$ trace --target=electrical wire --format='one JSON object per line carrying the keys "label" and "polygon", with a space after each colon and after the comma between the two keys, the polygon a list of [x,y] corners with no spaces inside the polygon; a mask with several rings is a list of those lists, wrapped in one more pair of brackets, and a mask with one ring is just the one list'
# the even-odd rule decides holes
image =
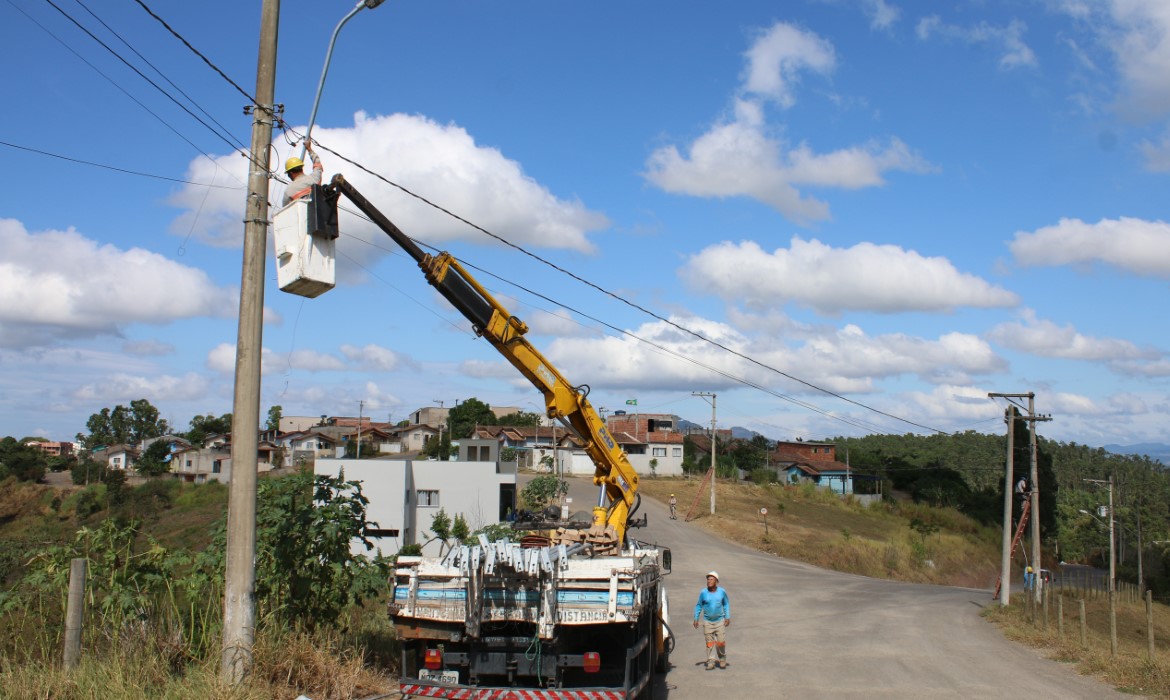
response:
{"label": "electrical wire", "polygon": [[203,183],[127,169],[70,157],[26,146],[16,144],[5,141],[0,141],[0,145],[70,162],[109,170],[125,174],[208,188],[240,190],[245,189],[243,185],[239,186],[221,185],[209,183]]}
{"label": "electrical wire", "polygon": [[120,61],[198,122],[233,149],[237,150],[258,165],[249,151],[238,139],[233,144],[230,132],[226,136],[218,131],[140,70],[63,9],[52,0],[44,0],[51,6],[82,31]]}
{"label": "electrical wire", "polygon": [[237,84],[218,67],[199,51],[141,0],[135,0],[139,6],[143,8],[149,15],[157,21],[182,43],[193,53],[207,64],[212,69],[249,101],[253,105],[257,104],[257,100]]}
{"label": "electrical wire", "polygon": [[[927,426],[862,403],[773,367],[707,337],[596,284],[462,217],[355,161],[314,140],[322,149],[368,174],[505,245],[597,291],[704,342],[708,343],[761,368],[779,375],[817,391],[872,412],[924,430],[947,435],[947,431]],[[756,385],[751,385],[805,407],[811,407],[788,397],[772,392]]]}
{"label": "electrical wire", "polygon": [[[108,31],[116,37],[140,59],[160,76],[164,80],[221,129],[230,134],[230,130],[217,120],[193,98],[184,91],[136,49],[123,37],[107,23],[80,0],[73,0],[104,27]],[[241,147],[245,146],[237,140]]]}

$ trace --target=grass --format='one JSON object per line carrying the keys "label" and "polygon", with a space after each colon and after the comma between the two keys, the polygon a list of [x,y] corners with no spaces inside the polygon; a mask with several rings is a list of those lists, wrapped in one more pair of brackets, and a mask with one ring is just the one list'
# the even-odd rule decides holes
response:
{"label": "grass", "polygon": [[[672,492],[678,497],[680,517],[685,517],[698,496],[692,517],[696,524],[720,536],[758,550],[829,569],[894,580],[985,588],[993,587],[998,577],[999,549],[999,530],[984,527],[955,510],[910,504],[879,504],[867,507],[852,499],[845,499],[821,489],[804,486],[759,485],[719,481],[716,485],[716,514],[709,514],[709,485],[699,494],[700,479],[641,479],[639,493],[665,502]],[[909,527],[914,520],[937,527],[937,531],[926,534]],[[760,508],[767,508],[767,532],[760,512]]]}
{"label": "grass", "polygon": [[[1058,606],[1055,595],[1050,600],[1047,627],[1042,608],[1033,615],[1022,601],[1023,596],[1013,597],[1012,605],[988,607],[983,615],[999,626],[1007,638],[1044,651],[1050,658],[1073,664],[1080,673],[1094,677],[1128,693],[1170,698],[1170,655],[1166,648],[1166,640],[1170,638],[1170,609],[1161,604],[1153,604],[1153,623],[1156,645],[1162,640],[1152,659],[1148,656],[1147,621],[1144,603],[1119,602],[1116,609],[1118,648],[1116,656],[1112,655],[1109,627],[1108,601],[1099,598],[1085,601],[1086,644],[1082,647],[1081,640],[1078,599],[1065,595],[1062,606]],[[1060,630],[1058,607],[1063,607],[1063,634]]]}

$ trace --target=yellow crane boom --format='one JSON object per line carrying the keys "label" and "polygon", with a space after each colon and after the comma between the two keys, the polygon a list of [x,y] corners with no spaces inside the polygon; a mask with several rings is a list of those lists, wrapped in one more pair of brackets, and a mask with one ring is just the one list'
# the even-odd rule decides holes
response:
{"label": "yellow crane boom", "polygon": [[605,423],[587,399],[588,387],[572,385],[525,337],[529,327],[514,316],[447,252],[431,255],[426,253],[353,187],[339,173],[322,192],[335,209],[337,196],[343,194],[418,263],[427,281],[470,321],[476,334],[484,338],[543,394],[548,417],[565,423],[581,441],[595,466],[594,484],[604,489],[605,497],[593,509],[593,525],[587,531],[559,529],[557,539],[563,542],[589,542],[599,555],[620,549],[624,540],[640,478],[610,433]]}

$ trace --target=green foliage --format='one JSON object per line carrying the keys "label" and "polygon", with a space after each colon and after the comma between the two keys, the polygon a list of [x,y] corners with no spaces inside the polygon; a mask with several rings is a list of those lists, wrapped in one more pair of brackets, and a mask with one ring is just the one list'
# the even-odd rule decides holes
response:
{"label": "green foliage", "polygon": [[657,477],[657,469],[659,464],[658,459],[652,458],[649,462],[649,466],[651,473],[652,477]]}
{"label": "green foliage", "polygon": [[534,478],[524,487],[520,494],[521,501],[528,510],[535,512],[542,510],[562,495],[568,492],[568,485],[553,475],[542,475]]}
{"label": "green foliage", "polygon": [[512,447],[505,447],[500,450],[500,461],[505,462],[513,462],[517,461],[518,453],[516,449]]}
{"label": "green foliage", "polygon": [[280,421],[282,417],[282,406],[278,405],[274,405],[269,408],[267,419],[266,428],[269,431],[279,431]]}
{"label": "green foliage", "polygon": [[451,439],[450,432],[448,431],[443,433],[441,437],[437,435],[427,439],[420,454],[424,457],[440,460],[447,460],[456,453],[451,444]]}
{"label": "green foliage", "polygon": [[183,436],[193,444],[200,445],[210,436],[220,434],[230,434],[232,430],[232,414],[228,413],[217,417],[213,415],[197,415],[192,418],[189,425],[189,429]]}
{"label": "green foliage", "polygon": [[482,534],[487,538],[489,542],[504,541],[515,541],[516,533],[508,523],[492,523],[481,528],[472,533],[468,539],[473,542],[478,540],[478,536]]}
{"label": "green foliage", "polygon": [[0,440],[0,478],[6,475],[11,475],[22,481],[38,481],[44,476],[47,466],[47,459],[44,453],[37,448],[24,444],[9,436]]}
{"label": "green foliage", "polygon": [[142,476],[157,476],[170,471],[170,458],[171,451],[169,442],[165,440],[156,440],[143,452],[135,463],[134,467]]}
{"label": "green foliage", "polygon": [[123,470],[113,469],[108,469],[103,478],[103,482],[107,488],[107,507],[114,508],[120,506],[124,503],[126,498],[125,473]]}
{"label": "green foliage", "polygon": [[104,478],[107,469],[107,465],[87,458],[82,458],[75,463],[71,469],[71,480],[74,485],[85,485],[101,482]]}
{"label": "green foliage", "polygon": [[138,444],[146,439],[166,434],[170,428],[166,420],[159,417],[159,411],[145,399],[132,400],[129,407],[118,405],[113,409],[103,408],[97,413],[91,415],[86,424],[89,434],[78,433],[77,438],[87,450],[119,444]]}
{"label": "green foliage", "polygon": [[433,536],[427,542],[440,541],[440,556],[456,544],[464,544],[470,541],[471,533],[469,526],[462,514],[457,514],[453,520],[445,511],[442,507],[432,518],[430,531]]}
{"label": "green foliage", "polygon": [[487,404],[473,397],[459,403],[459,405],[450,409],[447,422],[447,432],[451,439],[461,439],[469,437],[477,425],[491,425],[498,424],[498,419]]}
{"label": "green foliage", "polygon": [[518,412],[495,418],[494,424],[501,426],[534,427],[541,425],[541,416],[535,412],[518,411]]}
{"label": "green foliage", "polygon": [[756,484],[763,485],[767,485],[776,481],[776,474],[774,470],[760,467],[752,470],[748,476],[749,480]]}

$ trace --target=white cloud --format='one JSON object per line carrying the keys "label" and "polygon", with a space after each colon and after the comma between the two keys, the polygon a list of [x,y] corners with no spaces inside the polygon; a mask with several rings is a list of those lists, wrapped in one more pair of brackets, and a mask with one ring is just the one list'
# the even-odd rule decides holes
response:
{"label": "white cloud", "polygon": [[72,399],[99,402],[103,405],[125,404],[144,397],[156,405],[167,402],[200,400],[207,396],[211,384],[208,378],[193,372],[178,377],[169,375],[149,376],[141,376],[125,374],[115,374],[98,383],[90,383],[79,386],[72,392]]}
{"label": "white cloud", "polygon": [[235,312],[238,296],[234,290],[216,286],[204,271],[182,265],[160,255],[138,248],[124,250],[89,239],[74,230],[30,232],[17,220],[0,218],[0,250],[5,251],[0,261],[0,347],[28,347],[46,345],[65,338],[86,338],[118,333],[124,326],[135,323],[165,324],[178,319],[202,317],[229,317]]}
{"label": "white cloud", "polygon": [[697,291],[714,294],[728,301],[742,302],[750,307],[765,308],[791,302],[810,307],[823,314],[836,314],[850,309],[889,313],[907,311],[948,311],[960,307],[1010,307],[1018,303],[1017,295],[969,274],[960,272],[945,258],[924,256],[897,246],[861,243],[849,248],[833,248],[818,241],[793,237],[789,249],[781,248],[769,253],[752,240],[739,243],[723,242],[709,247],[692,256],[679,271],[679,276]]}
{"label": "white cloud", "polygon": [[803,72],[831,73],[836,61],[833,46],[819,36],[780,22],[762,34],[746,53],[747,61],[739,96],[733,101],[734,116],[718,122],[683,149],[673,144],[657,149],[648,157],[643,177],[666,192],[703,197],[749,197],[766,204],[798,224],[829,218],[827,203],[801,193],[799,186],[851,189],[884,185],[884,174],[891,171],[928,172],[932,166],[896,137],[818,154],[805,143],[792,145],[774,134],[766,121],[763,103],[770,102],[787,109],[795,104],[794,88]]}
{"label": "white cloud", "polygon": [[144,340],[142,341],[128,341],[123,343],[122,350],[128,354],[142,356],[163,356],[175,353],[175,346],[169,343],[156,340]]}
{"label": "white cloud", "polygon": [[[588,209],[581,201],[560,199],[525,173],[517,162],[508,159],[497,149],[477,144],[470,134],[456,125],[443,126],[418,115],[369,116],[359,111],[351,128],[314,128],[315,141],[358,162],[410,190],[519,245],[592,252],[594,247],[585,234],[608,227],[606,216]],[[457,239],[490,244],[487,236],[319,149],[328,179],[338,171],[409,235],[436,245]],[[187,185],[170,200],[173,205],[188,210],[173,223],[172,232],[183,235],[193,232],[200,240],[216,246],[238,246],[242,240],[241,214],[243,201],[239,193]],[[385,248],[384,235],[370,223],[342,211],[340,224],[346,235],[339,239],[339,264],[343,264],[345,248],[360,250],[359,259],[367,259],[376,249],[366,245],[372,241]],[[247,162],[234,154],[218,158],[215,164],[199,157],[190,164],[187,180],[210,183],[220,170],[246,175]],[[278,141],[275,163],[295,150]],[[269,199],[278,203],[283,193],[282,185],[274,181]]]}
{"label": "white cloud", "polygon": [[372,344],[368,344],[362,347],[358,347],[346,344],[340,347],[341,352],[349,362],[355,365],[360,369],[370,371],[393,371],[402,367],[405,363],[403,357],[388,348]]}
{"label": "white cloud", "polygon": [[[719,390],[742,387],[737,378],[783,393],[816,396],[820,393],[793,377],[836,393],[871,393],[877,380],[912,374],[937,384],[949,377],[965,383],[970,375],[1003,371],[1004,364],[984,341],[968,334],[948,333],[934,340],[899,334],[869,336],[856,325],[824,329],[798,342],[783,333],[748,335],[730,325],[696,317],[671,317],[669,321],[690,329],[713,342],[705,341],[662,321],[647,323],[630,332],[648,343],[627,336],[553,341],[546,354],[568,377],[590,377],[593,389],[688,391],[698,386]],[[716,343],[759,362],[751,362],[718,347]]]}
{"label": "white cloud", "polygon": [[1003,26],[994,26],[984,22],[967,27],[944,23],[938,15],[922,18],[916,27],[916,33],[919,39],[925,41],[937,36],[947,40],[957,40],[974,46],[987,45],[995,47],[999,54],[999,66],[1003,69],[1038,66],[1038,62],[1034,53],[1024,41],[1023,36],[1027,28],[1023,22],[1015,19]]}
{"label": "white cloud", "polygon": [[890,29],[897,21],[901,15],[901,11],[898,7],[891,5],[884,0],[863,0],[863,9],[865,13],[871,19],[871,29],[882,30]]}
{"label": "white cloud", "polygon": [[600,333],[596,328],[584,325],[576,320],[572,313],[562,308],[558,308],[551,311],[532,309],[533,313],[527,314],[525,320],[530,329],[530,335],[543,335],[555,337],[595,337]]}
{"label": "white cloud", "polygon": [[1139,144],[1139,149],[1145,159],[1146,168],[1153,172],[1170,172],[1170,131],[1168,131],[1159,142],[1144,141]]}
{"label": "white cloud", "polygon": [[750,197],[770,206],[798,224],[830,218],[826,202],[802,194],[797,187],[806,185],[827,188],[855,189],[885,185],[884,173],[891,171],[926,172],[932,167],[896,137],[885,144],[874,142],[822,154],[814,153],[805,143],[787,149],[786,142],[766,135],[763,125],[740,121],[717,125],[694,141],[685,156],[673,145],[660,148],[649,157],[644,177],[666,192],[703,197]]}
{"label": "white cloud", "polygon": [[1117,56],[1119,69],[1125,82],[1130,106],[1142,113],[1159,116],[1170,113],[1170,4],[1162,0],[1107,0],[1115,26],[1106,29],[1108,43]]}
{"label": "white cloud", "polygon": [[744,79],[743,91],[774,102],[783,108],[790,108],[796,101],[791,89],[799,82],[800,75],[804,70],[828,75],[835,68],[836,60],[833,47],[829,42],[815,34],[785,23],[777,23],[760,35],[746,53],[747,63]]}
{"label": "white cloud", "polygon": [[1162,221],[1152,221],[1123,217],[1119,219],[1103,219],[1094,225],[1077,219],[1062,219],[1054,226],[1043,227],[1033,232],[1017,232],[1009,247],[1018,264],[1026,266],[1052,266],[1100,262],[1141,275],[1170,278],[1170,225]]}
{"label": "white cloud", "polygon": [[1124,360],[1157,356],[1157,352],[1143,351],[1129,341],[1120,339],[1096,338],[1080,334],[1071,324],[1060,326],[1051,321],[1038,319],[1032,310],[1023,310],[1021,321],[1001,323],[988,332],[987,337],[1003,346],[1045,357],[1094,361],[1107,360]]}

